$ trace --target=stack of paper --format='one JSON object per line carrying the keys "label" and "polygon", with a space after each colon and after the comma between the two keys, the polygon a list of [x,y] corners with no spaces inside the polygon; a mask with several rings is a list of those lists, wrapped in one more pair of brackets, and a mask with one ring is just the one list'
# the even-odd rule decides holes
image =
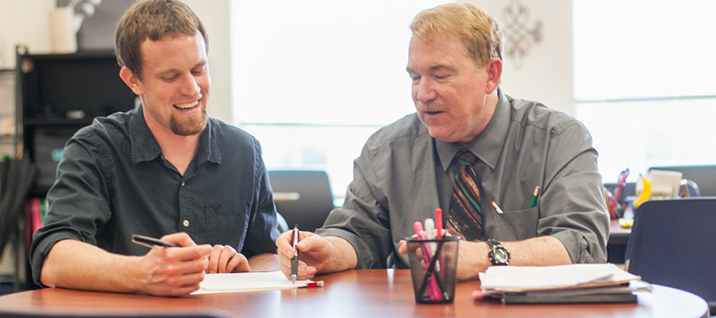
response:
{"label": "stack of paper", "polygon": [[281,271],[274,271],[272,272],[256,272],[234,273],[206,274],[204,279],[200,284],[200,289],[191,294],[199,294],[237,292],[290,289],[312,287],[323,287],[323,281],[316,282],[309,280],[300,280],[293,284]]}
{"label": "stack of paper", "polygon": [[482,290],[473,293],[473,297],[483,297],[500,299],[503,303],[595,303],[607,302],[634,303],[637,299],[633,292],[640,291],[650,291],[651,287],[648,283],[640,281],[640,277],[629,273],[612,264],[576,264],[572,265],[532,267],[534,266],[490,266],[485,273],[480,273],[480,277]]}

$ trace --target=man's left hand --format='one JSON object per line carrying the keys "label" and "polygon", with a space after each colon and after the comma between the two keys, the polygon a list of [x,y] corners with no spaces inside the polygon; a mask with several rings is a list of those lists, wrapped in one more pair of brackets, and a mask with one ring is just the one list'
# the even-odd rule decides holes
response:
{"label": "man's left hand", "polygon": [[206,273],[222,273],[243,272],[247,272],[251,271],[247,258],[243,254],[239,253],[230,245],[214,245],[213,249],[209,257],[209,264]]}

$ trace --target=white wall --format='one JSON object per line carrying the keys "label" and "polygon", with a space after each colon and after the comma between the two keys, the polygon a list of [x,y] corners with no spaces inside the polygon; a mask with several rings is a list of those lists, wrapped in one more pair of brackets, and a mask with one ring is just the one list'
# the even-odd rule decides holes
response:
{"label": "white wall", "polygon": [[521,67],[516,67],[517,61],[505,56],[501,88],[506,93],[516,98],[539,101],[549,107],[574,115],[573,79],[572,15],[572,0],[553,0],[549,1],[533,0],[464,0],[456,2],[464,2],[471,3],[493,16],[504,30],[510,28],[510,21],[505,13],[507,7],[515,3],[521,3],[529,12],[527,19],[522,20],[527,27],[533,27],[536,21],[542,21],[542,40],[538,43],[532,42],[526,56],[521,63]]}
{"label": "white wall", "polygon": [[[15,55],[14,48],[17,43],[27,45],[31,53],[48,53],[51,47],[49,20],[49,15],[56,1],[52,0],[0,0],[0,48],[2,64],[1,68],[14,68],[15,62]],[[212,83],[209,112],[211,116],[215,117],[227,122],[231,121],[230,76],[230,55],[229,0],[185,0],[203,21],[207,30],[210,40],[210,50],[209,54]]]}

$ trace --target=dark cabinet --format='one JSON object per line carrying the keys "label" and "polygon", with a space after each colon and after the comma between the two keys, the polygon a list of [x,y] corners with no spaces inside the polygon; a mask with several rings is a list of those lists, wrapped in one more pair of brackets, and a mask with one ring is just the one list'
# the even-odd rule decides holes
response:
{"label": "dark cabinet", "polygon": [[30,54],[19,50],[17,58],[17,80],[16,109],[18,121],[18,130],[24,150],[37,165],[40,170],[31,194],[37,196],[43,196],[54,182],[56,168],[66,142],[78,129],[91,123],[93,118],[131,109],[135,106],[136,97],[119,77],[120,68],[112,51],[98,51],[69,54]]}
{"label": "dark cabinet", "polygon": [[[19,48],[17,54],[15,106],[17,123],[16,130],[16,140],[22,153],[27,156],[36,164],[38,171],[34,184],[29,191],[25,214],[25,246],[30,246],[31,234],[42,222],[44,217],[35,217],[40,209],[31,208],[29,202],[43,200],[55,180],[56,170],[66,143],[80,128],[90,124],[95,117],[106,116],[119,111],[128,111],[135,107],[136,96],[119,77],[120,68],[112,51],[97,51],[68,54],[29,54],[26,49]],[[37,288],[31,280],[30,268],[25,259],[25,287],[29,289]]]}

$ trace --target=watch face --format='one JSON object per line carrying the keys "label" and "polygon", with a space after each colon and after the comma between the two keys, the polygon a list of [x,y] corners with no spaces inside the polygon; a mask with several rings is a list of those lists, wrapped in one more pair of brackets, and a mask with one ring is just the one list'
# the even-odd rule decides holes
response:
{"label": "watch face", "polygon": [[508,257],[506,250],[502,249],[497,249],[494,254],[495,261],[499,263],[505,263],[509,260]]}

